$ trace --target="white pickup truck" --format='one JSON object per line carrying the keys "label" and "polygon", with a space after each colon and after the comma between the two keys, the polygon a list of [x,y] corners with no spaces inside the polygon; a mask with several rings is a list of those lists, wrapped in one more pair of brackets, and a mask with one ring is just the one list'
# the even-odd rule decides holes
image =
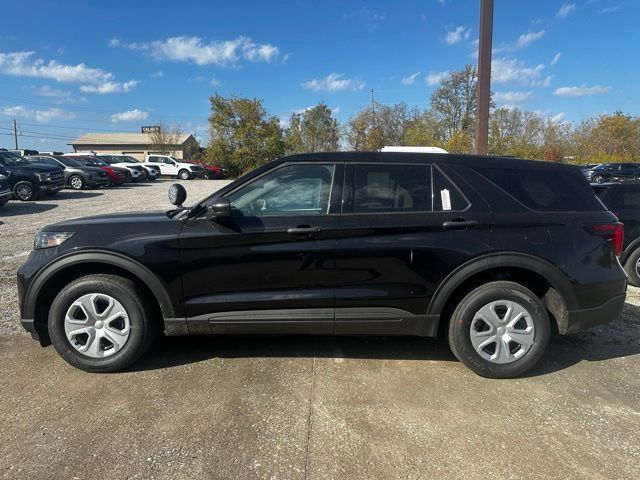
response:
{"label": "white pickup truck", "polygon": [[171,156],[163,155],[147,155],[144,164],[155,165],[160,167],[161,176],[172,176],[184,180],[193,179],[202,176],[203,170],[201,166],[179,160]]}

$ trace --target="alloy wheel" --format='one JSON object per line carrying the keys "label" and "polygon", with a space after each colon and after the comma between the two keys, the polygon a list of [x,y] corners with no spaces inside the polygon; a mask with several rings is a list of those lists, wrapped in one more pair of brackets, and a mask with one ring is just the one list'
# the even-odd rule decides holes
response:
{"label": "alloy wheel", "polygon": [[102,358],[113,355],[123,348],[130,336],[130,322],[128,314],[122,304],[114,298],[108,295],[100,293],[90,293],[80,297],[68,308],[64,321],[65,334],[71,346],[79,352],[91,358]]}
{"label": "alloy wheel", "polygon": [[497,300],[485,305],[476,312],[470,326],[470,338],[475,351],[484,359],[497,364],[506,364],[514,362],[524,356],[534,344],[535,334],[535,327],[530,313],[521,304],[508,300]]}
{"label": "alloy wheel", "polygon": [[16,189],[14,193],[19,199],[25,201],[31,199],[33,195],[33,190],[31,186],[26,184],[20,184]]}
{"label": "alloy wheel", "polygon": [[71,187],[76,190],[78,190],[82,189],[83,185],[83,182],[81,178],[76,176],[73,176],[70,182]]}

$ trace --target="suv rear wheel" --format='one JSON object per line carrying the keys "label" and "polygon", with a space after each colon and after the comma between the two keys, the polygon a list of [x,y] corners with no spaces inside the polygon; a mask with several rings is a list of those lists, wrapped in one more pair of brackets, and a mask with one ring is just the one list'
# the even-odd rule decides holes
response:
{"label": "suv rear wheel", "polygon": [[149,299],[136,283],[128,279],[113,275],[97,274],[82,277],[70,283],[55,298],[49,311],[48,326],[50,338],[55,348],[65,361],[78,368],[90,372],[115,372],[125,369],[145,353],[154,338],[156,330],[152,311],[149,307]]}
{"label": "suv rear wheel", "polygon": [[74,175],[69,178],[69,184],[73,190],[82,190],[85,186],[85,182],[83,178],[78,175]]}
{"label": "suv rear wheel", "polygon": [[27,201],[34,200],[38,197],[35,189],[32,183],[28,181],[20,181],[14,185],[13,192],[16,198],[22,201]]}
{"label": "suv rear wheel", "polygon": [[455,356],[466,366],[479,375],[491,378],[508,378],[520,375],[534,366],[543,354],[549,341],[550,328],[548,315],[544,306],[536,295],[524,286],[513,282],[499,281],[489,283],[475,289],[466,295],[458,305],[453,314],[449,326],[449,344]]}

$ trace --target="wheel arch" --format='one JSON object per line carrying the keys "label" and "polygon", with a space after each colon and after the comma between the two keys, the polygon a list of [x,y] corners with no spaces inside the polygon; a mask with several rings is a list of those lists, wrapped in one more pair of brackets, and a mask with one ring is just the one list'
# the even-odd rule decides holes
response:
{"label": "wheel arch", "polygon": [[49,264],[40,271],[30,284],[25,294],[23,304],[23,318],[32,318],[42,344],[49,344],[47,327],[48,307],[59,292],[65,285],[76,278],[96,273],[110,273],[129,278],[139,283],[157,303],[158,312],[164,318],[174,318],[174,309],[169,295],[163,282],[146,267],[130,257],[114,252],[95,250],[70,254],[59,258]]}
{"label": "wheel arch", "polygon": [[502,280],[512,280],[527,287],[540,297],[552,316],[559,333],[563,334],[567,332],[568,311],[576,308],[577,301],[569,280],[559,269],[549,262],[540,258],[531,255],[514,252],[510,253],[489,254],[475,259],[460,266],[445,278],[437,288],[429,305],[427,314],[432,318],[439,318],[438,332],[442,334],[457,303],[464,295],[476,287],[489,281]]}
{"label": "wheel arch", "polygon": [[627,246],[627,247],[623,252],[620,258],[620,263],[624,265],[632,254],[635,253],[633,252],[639,248],[640,248],[640,238],[637,238]]}

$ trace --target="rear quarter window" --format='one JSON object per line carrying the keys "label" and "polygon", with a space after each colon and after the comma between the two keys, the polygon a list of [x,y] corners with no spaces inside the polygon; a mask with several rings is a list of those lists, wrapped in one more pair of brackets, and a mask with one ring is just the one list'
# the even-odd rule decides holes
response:
{"label": "rear quarter window", "polygon": [[546,170],[518,169],[476,168],[475,170],[530,209],[547,212],[578,211],[603,211],[603,206],[580,171],[570,172]]}

